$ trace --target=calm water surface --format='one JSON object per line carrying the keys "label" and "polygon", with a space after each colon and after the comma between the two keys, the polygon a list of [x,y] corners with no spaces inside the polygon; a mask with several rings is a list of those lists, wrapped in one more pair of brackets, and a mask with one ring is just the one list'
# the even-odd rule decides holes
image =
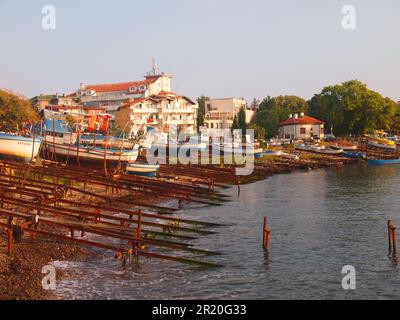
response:
{"label": "calm water surface", "polygon": [[[392,217],[399,223],[400,166],[369,166],[364,164],[307,172],[298,172],[286,175],[278,175],[254,184],[242,186],[240,197],[235,188],[224,191],[232,196],[232,201],[220,207],[186,208],[181,216],[225,224],[229,226],[215,228],[218,234],[199,238],[193,242],[199,247],[222,252],[222,256],[213,257],[208,260],[224,264],[224,268],[204,269],[167,262],[143,259],[140,268],[128,264],[125,268],[113,258],[112,254],[106,253],[93,261],[82,263],[56,263],[57,267],[75,269],[79,275],[79,280],[59,282],[56,296],[70,299],[268,299],[400,299],[400,276],[398,269],[387,256],[387,218]],[[341,287],[343,265],[354,265],[357,273],[357,288],[353,291],[345,291]],[[269,255],[261,249],[262,236],[262,222],[265,215],[269,217],[272,234]]]}

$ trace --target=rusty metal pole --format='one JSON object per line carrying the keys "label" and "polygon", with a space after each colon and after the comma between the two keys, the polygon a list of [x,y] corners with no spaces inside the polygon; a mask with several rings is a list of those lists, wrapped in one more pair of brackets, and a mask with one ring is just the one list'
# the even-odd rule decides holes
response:
{"label": "rusty metal pole", "polygon": [[80,153],[80,129],[81,128],[77,127],[77,163],[79,168],[81,167],[80,162],[79,151]]}
{"label": "rusty metal pole", "polygon": [[393,255],[395,258],[396,254],[396,241],[397,243],[396,239],[397,241],[396,236],[396,227],[392,225],[392,238],[393,244],[392,242],[393,250]]}
{"label": "rusty metal pole", "polygon": [[139,209],[138,214],[138,224],[136,233],[136,237],[137,239],[141,239],[141,232],[142,216],[142,211],[143,210]]}
{"label": "rusty metal pole", "polygon": [[12,251],[12,228],[10,227],[7,229],[8,233],[8,254],[11,255]]}
{"label": "rusty metal pole", "polygon": [[270,229],[268,225],[268,220],[266,216],[264,219],[263,236],[263,246],[264,250],[268,250],[270,237]]}
{"label": "rusty metal pole", "polygon": [[391,231],[392,224],[392,220],[389,219],[387,222],[388,238],[388,248],[389,256],[392,252],[392,229]]}
{"label": "rusty metal pole", "polygon": [[[108,123],[107,124],[106,141],[104,149],[104,171],[106,177],[107,175],[107,149],[109,140],[109,136]],[[108,121],[107,119],[106,121]]]}

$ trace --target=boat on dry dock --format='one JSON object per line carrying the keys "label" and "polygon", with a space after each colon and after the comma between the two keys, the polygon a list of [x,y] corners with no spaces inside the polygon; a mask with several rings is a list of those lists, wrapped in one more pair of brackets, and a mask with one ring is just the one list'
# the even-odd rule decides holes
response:
{"label": "boat on dry dock", "polygon": [[60,120],[45,119],[44,124],[41,129],[44,136],[44,142],[46,147],[46,151],[53,157],[72,160],[89,163],[102,163],[106,160],[108,164],[113,165],[121,164],[122,165],[135,162],[139,154],[139,146],[137,143],[130,149],[112,146],[110,147],[100,147],[92,145],[82,144],[80,141],[80,135],[71,131],[67,124]]}
{"label": "boat on dry dock", "polygon": [[313,145],[299,144],[297,145],[295,145],[295,149],[297,150],[315,153],[329,155],[339,155],[343,153],[343,149],[336,149],[328,148],[324,146]]}
{"label": "boat on dry dock", "polygon": [[0,133],[0,158],[28,162],[35,158],[38,154],[41,146],[42,140],[40,137],[35,136],[31,137],[27,137],[15,134],[5,133]]}
{"label": "boat on dry dock", "polygon": [[156,176],[161,166],[157,164],[155,165],[144,163],[131,163],[126,166],[126,170],[128,174],[132,174],[141,176],[154,177]]}
{"label": "boat on dry dock", "polygon": [[375,130],[374,135],[367,135],[369,134],[364,135],[367,141],[368,146],[380,149],[391,151],[396,151],[397,146],[395,141],[388,139],[388,136],[386,132],[380,131],[376,131]]}
{"label": "boat on dry dock", "polygon": [[358,146],[356,145],[348,145],[336,144],[338,143],[331,145],[330,144],[329,148],[338,150],[342,149],[345,152],[353,152],[357,150],[358,148]]}

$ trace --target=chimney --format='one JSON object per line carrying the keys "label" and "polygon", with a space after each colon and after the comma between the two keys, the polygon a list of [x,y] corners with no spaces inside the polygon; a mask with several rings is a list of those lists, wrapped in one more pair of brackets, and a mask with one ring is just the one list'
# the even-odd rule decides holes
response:
{"label": "chimney", "polygon": [[85,84],[84,83],[80,83],[80,90],[85,90]]}
{"label": "chimney", "polygon": [[292,118],[294,116],[291,114],[289,114],[289,118]]}
{"label": "chimney", "polygon": [[301,118],[303,118],[305,114],[303,113],[305,112],[301,112],[300,115]]}
{"label": "chimney", "polygon": [[295,119],[298,119],[298,115],[297,112],[294,116]]}

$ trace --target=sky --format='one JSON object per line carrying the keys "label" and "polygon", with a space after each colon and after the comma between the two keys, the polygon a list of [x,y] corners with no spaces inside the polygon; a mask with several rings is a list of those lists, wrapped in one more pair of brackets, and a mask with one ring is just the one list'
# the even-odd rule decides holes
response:
{"label": "sky", "polygon": [[[80,83],[93,84],[141,80],[150,68],[153,57],[160,70],[173,76],[172,90],[195,99],[203,94],[212,98],[231,97],[243,97],[250,102],[254,97],[261,99],[267,96],[296,95],[308,99],[328,85],[332,85],[357,78],[374,90],[395,100],[400,100],[400,0],[330,0],[326,1],[314,0],[138,0],[0,0],[0,88],[6,88],[30,97],[44,93],[69,93],[77,90]],[[56,10],[56,30],[46,30],[42,28],[43,5],[52,5]],[[342,27],[342,8],[345,4],[354,6],[356,14],[356,28],[348,30]]]}

